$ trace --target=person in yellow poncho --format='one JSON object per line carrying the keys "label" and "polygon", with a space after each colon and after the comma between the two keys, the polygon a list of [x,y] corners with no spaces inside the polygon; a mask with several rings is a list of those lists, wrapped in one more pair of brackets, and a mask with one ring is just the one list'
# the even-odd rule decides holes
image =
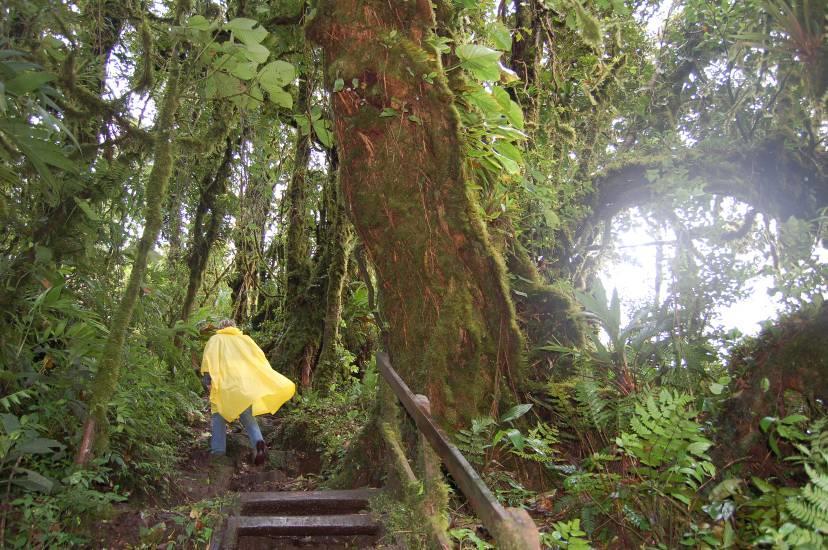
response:
{"label": "person in yellow poncho", "polygon": [[212,415],[211,432],[211,455],[224,455],[226,451],[226,423],[240,419],[250,440],[251,446],[255,451],[254,463],[260,466],[266,459],[266,445],[254,416],[275,412],[295,394],[295,383],[272,369],[263,352],[255,342],[236,327],[232,319],[219,322],[219,330],[208,341],[205,347],[201,368],[206,384],[210,389],[210,399]]}

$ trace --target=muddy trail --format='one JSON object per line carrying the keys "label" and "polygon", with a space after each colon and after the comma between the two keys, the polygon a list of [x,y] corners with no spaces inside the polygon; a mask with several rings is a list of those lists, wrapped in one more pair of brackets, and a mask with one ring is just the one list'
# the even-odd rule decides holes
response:
{"label": "muddy trail", "polygon": [[[318,451],[310,445],[287,447],[280,438],[282,421],[278,414],[256,417],[268,446],[268,459],[262,467],[254,465],[246,434],[238,422],[231,424],[227,436],[227,456],[219,460],[211,459],[209,452],[209,416],[205,413],[191,426],[195,436],[188,442],[178,469],[169,473],[166,490],[140,495],[134,494],[125,502],[115,504],[111,517],[89,528],[96,535],[91,538],[90,548],[205,548],[216,547],[216,541],[229,516],[238,508],[239,495],[255,492],[315,491],[321,489],[321,461]],[[323,537],[298,536],[256,537],[240,537],[238,548],[264,549],[269,548],[395,548],[376,537],[357,536]]]}

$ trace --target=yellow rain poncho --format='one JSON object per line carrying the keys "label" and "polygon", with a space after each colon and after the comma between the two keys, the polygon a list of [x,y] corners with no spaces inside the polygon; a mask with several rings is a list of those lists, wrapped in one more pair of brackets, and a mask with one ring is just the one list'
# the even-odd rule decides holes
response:
{"label": "yellow rain poncho", "polygon": [[253,416],[276,412],[295,392],[295,384],[285,377],[272,369],[263,352],[249,336],[245,335],[236,327],[228,327],[217,331],[208,341],[204,351],[201,372],[210,374],[211,382],[210,402],[213,413],[219,413],[226,421],[234,421],[251,405]]}

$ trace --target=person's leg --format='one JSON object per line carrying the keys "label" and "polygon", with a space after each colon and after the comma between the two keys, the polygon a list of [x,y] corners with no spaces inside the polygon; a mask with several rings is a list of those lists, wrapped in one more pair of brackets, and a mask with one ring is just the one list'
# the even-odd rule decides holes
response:
{"label": "person's leg", "polygon": [[263,441],[263,436],[256,420],[252,413],[252,407],[248,407],[240,416],[240,420],[248,436],[252,448],[255,449],[259,441]]}
{"label": "person's leg", "polygon": [[211,419],[211,454],[216,455],[224,455],[226,452],[226,421],[219,413],[213,413]]}
{"label": "person's leg", "polygon": [[240,419],[248,435],[251,445],[254,450],[254,458],[253,460],[255,465],[262,465],[266,459],[266,448],[261,431],[252,413],[252,407],[246,410],[241,414]]}

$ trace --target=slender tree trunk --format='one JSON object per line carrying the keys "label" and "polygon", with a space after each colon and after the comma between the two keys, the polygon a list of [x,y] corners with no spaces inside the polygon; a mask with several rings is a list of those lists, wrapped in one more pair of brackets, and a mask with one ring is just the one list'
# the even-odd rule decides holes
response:
{"label": "slender tree trunk", "polygon": [[[188,260],[188,265],[190,272],[187,289],[183,302],[180,315],[181,321],[186,321],[190,316],[196,296],[202,282],[210,251],[218,236],[224,217],[224,210],[220,204],[220,197],[224,194],[230,174],[235,146],[232,138],[227,137],[223,156],[220,164],[214,174],[208,174],[202,187],[199,203],[193,225],[193,234],[191,248]],[[209,218],[205,228],[204,219],[208,214]]]}
{"label": "slender tree trunk", "polygon": [[[310,160],[311,136],[298,131],[294,159],[294,171],[285,193],[287,204],[287,232],[285,246],[285,294],[283,306],[284,316],[288,327],[279,347],[278,361],[281,370],[299,377],[302,387],[310,387],[312,371],[317,359],[321,334],[322,299],[323,293],[312,282],[316,273],[310,249],[310,230],[312,223],[308,201],[308,164]],[[300,88],[297,103],[298,112],[308,112],[310,89],[310,82]]]}
{"label": "slender tree trunk", "polygon": [[319,358],[315,367],[314,384],[321,388],[327,383],[339,377],[343,378],[350,373],[337,371],[336,351],[339,340],[339,329],[342,317],[342,294],[347,275],[347,269],[354,242],[351,227],[347,219],[338,184],[338,162],[335,156],[330,165],[330,179],[328,191],[329,198],[327,211],[332,219],[328,233],[325,237],[326,246],[330,247],[330,260],[327,271],[326,311],[323,326]]}
{"label": "slender tree trunk", "polygon": [[98,365],[98,369],[92,387],[92,394],[89,404],[89,414],[85,424],[83,436],[76,458],[78,464],[85,465],[91,456],[96,437],[100,442],[106,438],[106,416],[109,402],[116,389],[123,358],[123,346],[128,328],[131,321],[147,266],[147,258],[159,234],[162,223],[162,211],[166,196],[174,158],[174,136],[173,123],[179,103],[179,92],[180,69],[178,59],[177,47],[173,47],[170,59],[171,66],[156,128],[156,142],[153,166],[147,181],[144,229],[140,240],[130,276],[117,311],[111,322],[110,331]]}
{"label": "slender tree trunk", "polygon": [[[361,86],[332,92],[337,142],[340,149],[340,183],[354,225],[378,273],[383,313],[390,326],[388,344],[395,366],[414,390],[429,396],[435,416],[448,423],[465,424],[479,414],[496,413],[504,386],[513,382],[521,365],[521,339],[508,291],[503,260],[492,248],[472,195],[466,185],[458,118],[437,52],[426,41],[435,23],[430,1],[388,3],[382,0],[322,0],[307,32],[324,48],[328,88],[339,78],[348,83],[357,78]],[[422,80],[421,74],[437,73],[433,85]],[[394,109],[398,116],[379,117],[383,109]]]}

